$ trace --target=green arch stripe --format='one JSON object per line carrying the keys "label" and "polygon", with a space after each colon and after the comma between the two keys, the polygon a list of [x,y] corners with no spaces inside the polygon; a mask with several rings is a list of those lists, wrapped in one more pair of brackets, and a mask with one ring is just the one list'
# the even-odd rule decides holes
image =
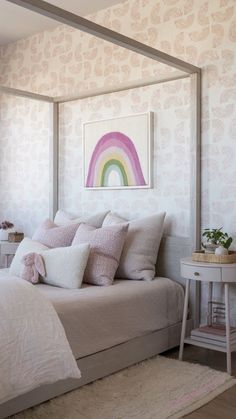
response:
{"label": "green arch stripe", "polygon": [[123,184],[122,186],[128,186],[128,179],[123,165],[119,160],[115,159],[110,159],[112,160],[107,161],[104,166],[102,171],[101,182],[101,186],[103,187],[107,186],[106,183],[108,179],[108,176],[111,170],[112,169],[117,168],[121,179]]}
{"label": "green arch stripe", "polygon": [[122,173],[120,169],[117,165],[110,165],[107,169],[104,175],[104,181],[103,186],[108,186],[109,176],[112,171],[114,171],[118,174],[120,183],[120,186],[124,186],[124,182]]}

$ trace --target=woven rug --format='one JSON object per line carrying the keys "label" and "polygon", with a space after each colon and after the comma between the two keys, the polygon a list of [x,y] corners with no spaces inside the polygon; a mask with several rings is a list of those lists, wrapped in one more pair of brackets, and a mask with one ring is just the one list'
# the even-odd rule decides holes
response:
{"label": "woven rug", "polygon": [[29,409],[20,414],[13,416],[18,419],[102,419],[163,419],[170,418],[175,419],[180,418],[205,404],[235,384],[235,380],[227,374],[207,367],[166,358],[158,356],[126,369],[100,380],[47,402],[37,407]]}

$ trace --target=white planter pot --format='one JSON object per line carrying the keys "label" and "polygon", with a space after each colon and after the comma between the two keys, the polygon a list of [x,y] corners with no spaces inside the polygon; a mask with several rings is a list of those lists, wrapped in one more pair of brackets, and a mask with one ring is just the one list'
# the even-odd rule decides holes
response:
{"label": "white planter pot", "polygon": [[218,246],[215,250],[215,255],[220,255],[218,256],[223,255],[228,255],[228,250],[222,246]]}
{"label": "white planter pot", "polygon": [[205,253],[212,254],[214,254],[216,249],[218,248],[218,245],[210,243],[209,243],[205,245],[204,244],[205,252]]}
{"label": "white planter pot", "polygon": [[5,230],[4,229],[0,229],[0,241],[8,241],[8,234],[15,231],[15,229],[13,228]]}

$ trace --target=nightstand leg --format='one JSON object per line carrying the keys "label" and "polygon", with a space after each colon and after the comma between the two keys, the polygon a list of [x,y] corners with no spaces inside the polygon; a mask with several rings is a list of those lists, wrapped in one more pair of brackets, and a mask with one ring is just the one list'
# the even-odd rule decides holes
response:
{"label": "nightstand leg", "polygon": [[208,286],[208,316],[207,323],[210,327],[212,324],[212,319],[211,304],[209,304],[211,301],[212,303],[213,289],[213,283],[211,282],[209,282]]}
{"label": "nightstand leg", "polygon": [[226,282],[224,287],[225,289],[225,301],[226,321],[226,337],[227,357],[227,371],[230,376],[232,372],[231,367],[231,341],[230,318],[230,312],[229,293],[229,284],[227,283]]}
{"label": "nightstand leg", "polygon": [[190,285],[190,279],[187,279],[186,282],[185,294],[184,307],[183,314],[182,327],[180,345],[179,356],[179,360],[182,360],[183,356],[184,342],[186,331],[187,320],[188,310],[189,295]]}
{"label": "nightstand leg", "polygon": [[8,263],[9,265],[8,260],[8,255],[5,255],[5,259],[4,266],[6,268],[8,268]]}

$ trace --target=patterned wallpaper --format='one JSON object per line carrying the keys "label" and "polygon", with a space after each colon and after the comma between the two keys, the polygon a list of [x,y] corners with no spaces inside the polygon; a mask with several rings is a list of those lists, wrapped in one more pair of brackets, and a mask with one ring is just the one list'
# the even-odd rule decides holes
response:
{"label": "patterned wallpaper", "polygon": [[[235,89],[236,73],[235,68],[236,46],[236,0],[129,0],[89,17],[95,21],[199,66],[203,68],[203,102],[202,125],[203,141],[202,174],[203,197],[202,216],[203,226],[222,226],[232,234],[236,233],[236,202],[232,180],[235,176],[236,158],[235,151],[236,125]],[[163,66],[157,66],[149,60],[60,24],[55,30],[38,34],[30,38],[2,48],[0,52],[0,83],[43,93],[62,94],[73,92],[78,88],[83,89],[115,83],[124,80],[149,76],[164,71]],[[136,199],[153,208],[168,204],[164,198],[165,183],[161,193],[158,186],[168,178],[169,191],[172,191],[177,217],[188,207],[188,202],[184,201],[176,186],[176,172],[182,176],[181,189],[186,187],[187,166],[184,176],[181,168],[176,165],[172,173],[168,173],[169,158],[176,161],[178,141],[182,142],[182,150],[187,151],[186,145],[188,136],[186,122],[188,115],[188,107],[185,103],[184,82],[179,90],[174,84],[165,85],[169,87],[147,88],[144,95],[141,90],[84,101],[63,107],[60,179],[61,183],[60,199],[63,206],[67,200],[70,188],[77,202],[82,197],[79,193],[81,180],[77,178],[80,168],[75,172],[76,160],[69,167],[70,155],[78,147],[78,160],[81,146],[78,142],[81,131],[81,124],[83,120],[116,113],[116,107],[121,115],[129,111],[143,110],[149,107],[156,112],[157,123],[161,124],[161,132],[157,124],[156,139],[156,157],[161,148],[159,169],[157,162],[155,176],[162,167],[162,177],[154,179],[158,188],[152,196],[148,192],[135,191],[131,201],[124,190],[119,197],[119,205],[128,202],[130,211],[135,207]],[[188,230],[188,218],[184,211],[181,224],[176,223],[181,218],[174,218],[172,233],[179,233],[178,227],[185,235]],[[91,207],[91,192],[82,195],[83,209]],[[171,127],[167,115],[164,123],[159,116],[163,116],[164,110],[170,110],[171,120],[173,115],[175,127]],[[106,196],[101,205],[107,206]],[[69,200],[68,207],[75,205]],[[63,166],[65,170],[65,177],[63,182]],[[109,199],[113,194],[109,192]],[[66,140],[63,131],[67,136]]]}
{"label": "patterned wallpaper", "polygon": [[49,161],[48,157],[49,153],[50,125],[50,105],[45,103],[12,96],[0,95],[0,214],[1,220],[6,219],[13,221],[16,228],[26,234],[30,235],[37,224],[44,218],[48,216],[49,208],[48,198],[49,190]]}
{"label": "patterned wallpaper", "polygon": [[[151,86],[105,96],[67,103],[60,105],[61,124],[60,129],[60,157],[59,161],[60,173],[59,181],[60,187],[60,193],[59,200],[61,208],[66,208],[73,213],[93,212],[95,207],[98,210],[111,209],[128,218],[144,215],[163,210],[167,212],[166,232],[184,236],[189,236],[190,178],[190,156],[189,98],[189,90],[190,86],[189,79],[185,79],[161,85]],[[96,120],[123,115],[127,115],[150,111],[154,111],[153,176],[153,189],[91,191],[83,188],[83,162],[82,139],[82,123],[87,121]]]}

